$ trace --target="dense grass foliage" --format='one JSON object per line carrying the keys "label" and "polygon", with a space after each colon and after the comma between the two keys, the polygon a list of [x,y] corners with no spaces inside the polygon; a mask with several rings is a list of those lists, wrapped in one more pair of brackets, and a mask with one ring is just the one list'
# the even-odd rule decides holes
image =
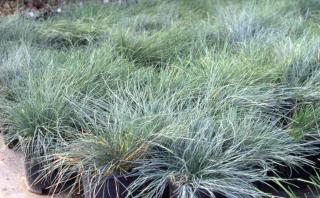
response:
{"label": "dense grass foliage", "polygon": [[[102,5],[90,2],[84,6],[70,5],[60,15],[44,20],[27,19],[21,16],[11,16],[0,19],[0,103],[1,127],[9,142],[20,141],[16,148],[26,152],[34,151],[34,156],[43,161],[44,176],[58,170],[57,185],[73,176],[80,182],[85,174],[90,176],[89,188],[93,193],[105,177],[133,174],[138,178],[128,188],[132,192],[145,186],[136,197],[162,197],[163,192],[170,188],[174,197],[201,197],[204,193],[210,197],[221,195],[228,197],[262,197],[271,195],[258,189],[255,184],[273,181],[280,184],[290,182],[278,175],[282,166],[293,169],[315,165],[308,157],[319,153],[318,143],[320,131],[319,126],[320,104],[320,4],[314,0],[223,1],[189,0],[146,0],[129,6],[114,4]],[[305,182],[314,189],[319,188],[319,179],[316,175]],[[74,184],[72,190],[76,191],[78,184]]]}

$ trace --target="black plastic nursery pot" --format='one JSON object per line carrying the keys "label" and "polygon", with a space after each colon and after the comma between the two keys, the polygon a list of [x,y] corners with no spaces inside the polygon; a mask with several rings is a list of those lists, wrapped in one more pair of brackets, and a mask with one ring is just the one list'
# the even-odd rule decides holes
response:
{"label": "black plastic nursery pot", "polygon": [[60,193],[69,190],[76,181],[76,177],[71,176],[66,180],[61,183],[57,184],[57,179],[59,172],[59,170],[57,169],[53,171],[49,174],[48,173],[44,179],[43,174],[44,173],[40,171],[43,170],[44,165],[38,160],[34,158],[31,154],[27,154],[25,158],[25,172],[28,186],[30,191],[34,193],[43,195]]}
{"label": "black plastic nursery pot", "polygon": [[129,192],[128,188],[138,177],[138,176],[127,174],[129,175],[116,175],[108,176],[100,180],[98,184],[93,187],[94,186],[89,183],[93,182],[91,180],[91,175],[88,174],[82,177],[82,186],[83,184],[85,198],[124,198],[128,197],[128,196],[133,198],[139,194],[139,190],[135,192]]}
{"label": "black plastic nursery pot", "polygon": [[[174,184],[170,182],[167,187],[162,198],[180,198],[179,195],[178,195],[175,193],[177,188]],[[201,189],[197,189],[195,192],[198,198],[212,198],[209,193],[204,190]],[[215,198],[226,198],[225,196],[221,194],[216,192],[215,194],[214,192]]]}
{"label": "black plastic nursery pot", "polygon": [[43,165],[37,160],[33,158],[31,154],[27,154],[25,160],[25,170],[27,181],[28,186],[30,191],[37,194],[48,194],[53,190],[51,189],[54,184],[54,180],[57,174],[58,173],[54,173],[49,175],[44,179],[40,178],[42,174],[41,171],[43,169]]}

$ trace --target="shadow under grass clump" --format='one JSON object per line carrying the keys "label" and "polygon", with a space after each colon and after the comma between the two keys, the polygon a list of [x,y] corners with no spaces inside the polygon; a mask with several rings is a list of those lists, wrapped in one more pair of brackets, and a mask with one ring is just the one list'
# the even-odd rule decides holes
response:
{"label": "shadow under grass clump", "polygon": [[[271,178],[278,178],[275,180],[265,181],[263,182],[259,181],[253,183],[257,188],[263,192],[273,196],[277,196],[286,197],[290,196],[290,193],[307,194],[305,195],[312,194],[312,188],[315,187],[309,183],[317,173],[317,169],[320,165],[319,159],[320,155],[315,153],[314,155],[310,155],[305,157],[306,163],[301,166],[296,166],[292,167],[286,164],[281,163],[275,164],[274,168],[275,172],[271,171],[267,172],[267,176]],[[316,153],[319,153],[320,143],[316,143],[309,148],[311,149],[318,149],[313,151]]]}
{"label": "shadow under grass clump", "polygon": [[315,61],[313,62],[306,62],[308,63],[300,62],[294,63],[289,65],[286,75],[286,82],[290,85],[297,86],[301,86],[309,83],[313,83],[316,81],[320,80],[317,75],[318,75],[320,67],[320,61]]}
{"label": "shadow under grass clump", "polygon": [[92,19],[84,19],[75,21],[67,20],[63,20],[53,21],[45,25],[38,30],[44,42],[51,46],[55,48],[71,47],[76,46],[83,46],[98,41],[103,35],[107,31],[105,27],[100,26]]}

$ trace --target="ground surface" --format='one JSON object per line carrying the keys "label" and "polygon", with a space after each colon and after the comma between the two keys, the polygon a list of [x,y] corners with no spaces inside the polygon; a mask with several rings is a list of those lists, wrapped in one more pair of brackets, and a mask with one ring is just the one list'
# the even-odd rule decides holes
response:
{"label": "ground surface", "polygon": [[[49,196],[41,196],[34,194],[30,193],[27,189],[24,171],[23,164],[23,156],[21,153],[15,152],[9,149],[4,145],[3,141],[3,137],[0,133],[0,198],[44,198]],[[54,198],[61,198],[64,196],[54,196]]]}

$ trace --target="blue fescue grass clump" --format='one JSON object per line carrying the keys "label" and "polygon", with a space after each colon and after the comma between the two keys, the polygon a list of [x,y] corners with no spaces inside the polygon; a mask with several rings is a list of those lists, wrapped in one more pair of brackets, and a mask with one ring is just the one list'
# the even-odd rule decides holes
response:
{"label": "blue fescue grass clump", "polygon": [[42,36],[42,39],[46,41],[50,44],[57,47],[71,46],[86,45],[95,41],[109,30],[107,27],[100,26],[96,25],[94,20],[87,19],[72,21],[64,20],[60,19],[62,20],[52,22],[52,24],[48,23],[44,27],[40,28],[39,32]]}
{"label": "blue fescue grass clump", "polygon": [[[205,194],[210,197],[222,195],[228,197],[262,197],[271,195],[257,188],[256,182],[282,185],[292,181],[280,177],[279,165],[289,169],[302,169],[316,165],[308,157],[319,155],[319,135],[320,91],[319,83],[320,69],[319,10],[316,1],[219,1],[197,1],[185,0],[167,1],[151,0],[128,5],[109,4],[102,5],[91,2],[82,6],[70,5],[60,15],[44,21],[27,19],[17,16],[10,16],[0,19],[0,101],[1,128],[11,143],[19,141],[16,148],[28,153],[28,145],[32,145],[33,157],[43,161],[43,177],[51,172],[57,174],[56,186],[73,177],[80,183],[85,175],[90,175],[89,190],[93,194],[105,177],[134,174],[137,179],[127,188],[131,193],[143,187],[136,197],[161,197],[164,192],[170,191],[172,197],[201,197]],[[77,183],[70,187],[71,193],[79,188]],[[305,183],[317,183],[312,180]]]}

